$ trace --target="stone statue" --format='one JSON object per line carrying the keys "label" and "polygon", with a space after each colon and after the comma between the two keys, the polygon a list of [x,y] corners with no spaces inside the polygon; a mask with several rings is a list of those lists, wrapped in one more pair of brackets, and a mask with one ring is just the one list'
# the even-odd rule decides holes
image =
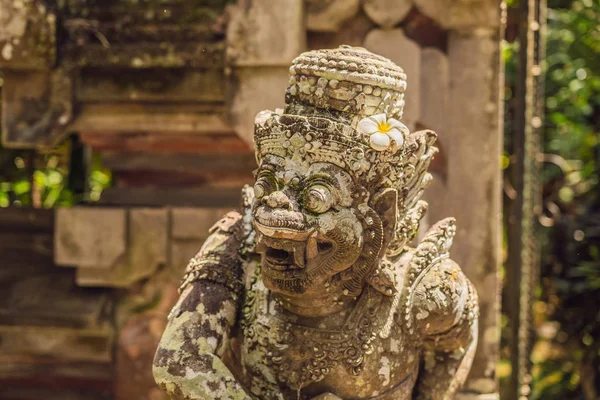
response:
{"label": "stone statue", "polygon": [[243,190],[243,211],[229,213],[211,229],[211,235],[186,269],[179,300],[172,312],[155,357],[153,373],[158,384],[174,399],[433,399],[451,399],[468,375],[476,347],[478,308],[476,292],[449,254],[456,227],[452,217],[434,224],[416,247],[410,247],[428,205],[419,198],[432,177],[426,170],[437,149],[433,146],[436,136],[431,130],[412,133],[401,121],[407,75],[391,61],[360,48],[342,46],[337,49],[306,52],[293,60],[284,110],[259,112],[255,124],[255,147],[258,164],[255,186]]}

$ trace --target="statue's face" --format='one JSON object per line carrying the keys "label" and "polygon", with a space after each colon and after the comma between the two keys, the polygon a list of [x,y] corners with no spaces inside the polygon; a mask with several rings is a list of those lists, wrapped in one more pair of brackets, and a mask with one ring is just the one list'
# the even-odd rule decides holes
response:
{"label": "statue's face", "polygon": [[297,163],[275,156],[266,156],[257,172],[254,189],[256,197],[252,213],[257,235],[257,251],[262,255],[262,272],[265,285],[269,290],[289,296],[314,295],[324,294],[334,287],[339,287],[340,273],[350,268],[357,261],[363,246],[363,227],[357,202],[352,195],[359,193],[360,187],[344,169],[330,163]]}

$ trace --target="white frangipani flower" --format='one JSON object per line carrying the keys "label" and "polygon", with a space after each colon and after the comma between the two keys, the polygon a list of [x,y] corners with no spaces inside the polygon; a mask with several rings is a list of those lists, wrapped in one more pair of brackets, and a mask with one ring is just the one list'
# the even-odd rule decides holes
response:
{"label": "white frangipani flower", "polygon": [[387,118],[387,115],[382,113],[362,119],[358,124],[358,130],[364,134],[369,135],[369,141],[370,145],[374,150],[381,151],[387,150],[391,145],[393,149],[397,149],[403,146],[405,137],[409,134],[408,128],[401,122],[393,118]]}

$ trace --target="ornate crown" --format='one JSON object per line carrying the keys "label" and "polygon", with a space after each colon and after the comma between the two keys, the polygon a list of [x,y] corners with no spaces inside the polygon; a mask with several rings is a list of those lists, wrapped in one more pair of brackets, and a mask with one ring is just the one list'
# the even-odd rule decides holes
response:
{"label": "ornate crown", "polygon": [[426,170],[437,149],[433,145],[437,136],[431,131],[423,131],[411,134],[406,126],[399,121],[402,115],[406,85],[406,76],[401,68],[389,60],[358,47],[342,46],[337,49],[310,51],[302,54],[294,60],[290,69],[290,79],[285,99],[286,107],[278,112],[264,111],[257,115],[255,123],[255,144],[258,163],[268,154],[294,159],[298,162],[329,162],[347,170],[372,194],[383,188],[395,188],[399,194],[397,236],[390,247],[399,250],[416,232],[418,222],[425,211],[426,203],[417,201],[432,177]]}
{"label": "ornate crown", "polygon": [[346,46],[341,46],[337,49],[311,51],[302,54],[291,63],[289,86],[286,93],[286,113],[296,114],[298,108],[302,109],[308,106],[335,111],[340,118],[349,120],[351,126],[356,127],[359,118],[384,113],[390,118],[401,119],[404,105],[404,93],[406,89],[406,76],[403,70],[390,60],[372,53],[363,48]]}

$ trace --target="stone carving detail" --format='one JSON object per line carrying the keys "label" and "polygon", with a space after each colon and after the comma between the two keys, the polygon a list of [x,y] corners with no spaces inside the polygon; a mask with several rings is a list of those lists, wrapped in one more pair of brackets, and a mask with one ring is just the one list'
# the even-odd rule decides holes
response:
{"label": "stone carving detail", "polygon": [[497,4],[490,0],[457,1],[447,0],[415,0],[416,7],[427,16],[431,18],[442,27],[446,29],[461,29],[488,28],[493,29],[498,27],[500,21],[499,14],[500,8]]}
{"label": "stone carving detail", "polygon": [[449,254],[456,228],[452,217],[435,223],[415,248],[410,245],[428,206],[420,197],[432,178],[426,170],[435,152],[433,131],[412,132],[401,122],[407,78],[402,69],[389,60],[362,49],[342,45],[339,49],[304,52],[292,62],[285,109],[261,112],[256,118],[254,140],[258,166],[254,188],[244,188],[242,211],[229,213],[211,229],[211,235],[189,264],[181,288],[181,297],[171,313],[168,324],[156,354],[153,371],[157,383],[175,399],[451,399],[467,377],[476,347],[478,309],[476,292]]}

